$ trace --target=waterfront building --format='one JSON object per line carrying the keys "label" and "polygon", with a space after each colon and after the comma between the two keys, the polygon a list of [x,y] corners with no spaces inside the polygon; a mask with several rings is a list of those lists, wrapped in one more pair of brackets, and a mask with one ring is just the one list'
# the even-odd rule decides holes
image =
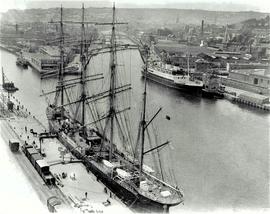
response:
{"label": "waterfront building", "polygon": [[42,46],[39,50],[41,54],[47,55],[52,58],[60,59],[60,54],[59,47],[55,46]]}
{"label": "waterfront building", "polygon": [[241,69],[231,70],[230,69],[228,78],[222,78],[223,83],[227,86],[233,87],[236,88],[255,93],[260,94],[269,95],[270,93],[270,72],[269,68],[266,69]]}
{"label": "waterfront building", "polygon": [[36,54],[32,54],[31,60],[31,64],[40,72],[42,73],[43,70],[57,69],[58,67],[59,59],[55,58],[39,53],[34,53]]}
{"label": "waterfront building", "polygon": [[227,65],[227,69],[228,71],[232,70],[247,69],[265,69],[269,68],[269,64],[265,63],[228,63]]}
{"label": "waterfront building", "polygon": [[[54,59],[59,61],[60,63],[60,54],[59,47],[57,46],[42,46],[41,48],[40,46],[39,52],[45,56],[51,59]],[[70,53],[70,48],[65,47],[64,50],[63,58],[64,56],[64,60],[65,62],[68,56],[69,51]]]}
{"label": "waterfront building", "polygon": [[[60,61],[60,57],[59,48],[56,46],[44,46],[40,47],[38,52],[36,53],[31,54],[30,61],[31,65],[35,68],[41,73],[43,73],[49,70],[53,70],[58,69],[58,68]],[[65,63],[67,61],[68,55],[66,54],[67,52],[67,50],[65,50],[64,59]]]}

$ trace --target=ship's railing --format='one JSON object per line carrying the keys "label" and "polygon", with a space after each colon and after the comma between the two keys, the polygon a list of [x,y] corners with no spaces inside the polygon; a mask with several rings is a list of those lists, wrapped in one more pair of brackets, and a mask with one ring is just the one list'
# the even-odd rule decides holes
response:
{"label": "ship's railing", "polygon": [[127,189],[131,191],[135,191],[138,187],[133,184],[135,183],[129,182],[129,180],[124,180],[120,177],[119,176],[115,176],[114,179],[114,180],[123,186]]}
{"label": "ship's railing", "polygon": [[153,65],[152,66],[151,64],[150,69],[152,68],[161,72],[165,73],[172,74],[172,71],[174,71],[166,68],[161,68],[157,66]]}
{"label": "ship's railing", "polygon": [[[179,190],[175,188],[176,190],[177,191],[173,190],[172,192],[172,188],[167,184],[161,184],[161,182],[158,178],[157,180],[148,180],[151,182],[152,186],[152,187],[150,186],[151,191],[147,190],[144,190],[139,188],[138,191],[139,193],[156,201],[158,201],[165,204],[177,204],[182,202],[183,200],[183,193]],[[172,194],[166,197],[163,197],[161,194],[162,191],[166,191],[167,190]]]}
{"label": "ship's railing", "polygon": [[166,186],[181,194],[182,195],[183,195],[183,191],[174,187],[167,183],[166,183],[163,181],[150,174],[146,172],[144,172],[145,174],[158,182],[161,183]]}

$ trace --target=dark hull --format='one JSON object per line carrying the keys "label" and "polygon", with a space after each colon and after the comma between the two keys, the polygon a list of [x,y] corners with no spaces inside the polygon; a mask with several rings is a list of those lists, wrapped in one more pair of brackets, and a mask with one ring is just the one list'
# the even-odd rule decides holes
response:
{"label": "dark hull", "polygon": [[16,64],[18,66],[20,66],[24,68],[28,68],[28,64],[21,62],[17,61]]}
{"label": "dark hull", "polygon": [[[138,212],[164,212],[164,210],[163,205],[159,203],[153,201],[137,193],[130,190],[129,190],[113,180],[111,177],[106,175],[97,167],[90,161],[85,161],[85,165],[87,168],[87,170],[91,171],[97,178],[97,180],[101,181],[106,187],[110,189],[111,193],[112,192],[128,206],[132,209]],[[169,207],[167,207],[166,211],[168,211]]]}
{"label": "dark hull", "polygon": [[17,88],[3,87],[4,90],[10,93],[13,93],[17,91],[19,89]]}
{"label": "dark hull", "polygon": [[[133,189],[126,188],[126,187],[121,185],[101,170],[99,169],[98,164],[95,160],[86,157],[74,148],[74,146],[65,139],[62,134],[59,134],[58,137],[62,144],[77,158],[82,160],[87,170],[92,172],[96,177],[98,181],[100,181],[123,202],[132,209],[138,212],[169,212],[169,206],[178,205],[176,204],[167,205],[164,210],[164,204],[159,203],[141,195]],[[49,121],[50,131],[54,133],[53,122]]]}
{"label": "dark hull", "polygon": [[202,95],[203,97],[212,99],[215,98],[220,99],[224,98],[224,94],[220,92],[216,91],[208,91],[204,89],[202,91]]}
{"label": "dark hull", "polygon": [[[152,81],[163,85],[174,89],[183,91],[188,92],[195,93],[201,91],[202,87],[198,86],[192,86],[181,84],[176,84],[171,80],[164,78],[161,77],[154,74],[150,72],[147,73],[147,78]],[[142,75],[145,77],[145,73],[146,72],[142,71]]]}

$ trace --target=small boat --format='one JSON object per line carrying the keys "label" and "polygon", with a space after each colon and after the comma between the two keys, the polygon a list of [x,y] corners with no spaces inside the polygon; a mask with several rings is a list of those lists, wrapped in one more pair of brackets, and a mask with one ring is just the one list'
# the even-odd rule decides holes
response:
{"label": "small boat", "polygon": [[224,97],[225,87],[221,85],[220,78],[215,74],[209,73],[203,75],[203,80],[204,86],[202,90],[202,95],[203,97],[212,98],[222,98]]}
{"label": "small boat", "polygon": [[17,57],[16,64],[16,65],[21,66],[24,68],[28,68],[28,61],[22,56],[22,52],[19,53],[21,54]]}
{"label": "small boat", "polygon": [[80,69],[80,65],[77,63],[71,63],[73,64],[69,64],[66,68],[65,66],[65,74],[81,74]]}
{"label": "small boat", "polygon": [[19,88],[15,87],[14,83],[7,80],[7,78],[4,73],[3,66],[2,68],[2,86],[5,91],[9,93],[13,93],[17,91],[18,89]]}

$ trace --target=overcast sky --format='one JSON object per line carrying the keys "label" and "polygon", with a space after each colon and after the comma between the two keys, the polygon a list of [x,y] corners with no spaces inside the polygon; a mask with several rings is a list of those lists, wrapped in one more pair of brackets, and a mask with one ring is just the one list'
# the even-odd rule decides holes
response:
{"label": "overcast sky", "polygon": [[[195,9],[218,10],[245,11],[249,10],[265,12],[270,12],[270,0],[99,0],[84,0],[86,1],[78,0],[64,0],[64,2],[78,2],[78,8],[81,2],[85,2],[87,6],[88,5],[93,6],[110,6],[113,1],[115,2],[117,7],[157,7],[179,8],[188,9]],[[37,7],[45,8],[52,7],[56,7],[60,5],[61,0],[13,0],[1,0],[0,8],[0,12],[4,12],[10,9],[21,9]],[[63,5],[67,7],[73,7],[73,4],[64,3]],[[67,6],[71,4],[72,6]]]}

